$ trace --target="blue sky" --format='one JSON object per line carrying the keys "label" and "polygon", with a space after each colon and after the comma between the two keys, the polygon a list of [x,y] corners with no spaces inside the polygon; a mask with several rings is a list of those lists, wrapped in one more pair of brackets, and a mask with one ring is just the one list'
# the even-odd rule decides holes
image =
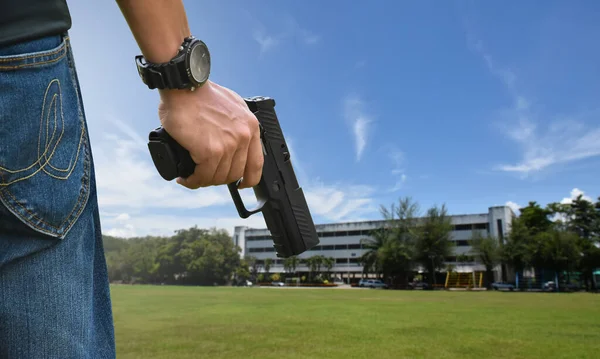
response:
{"label": "blue sky", "polygon": [[[292,151],[292,160],[317,223],[380,218],[378,207],[396,202],[400,197],[411,196],[420,203],[423,212],[431,205],[445,203],[451,213],[483,213],[492,205],[526,205],[528,201],[548,202],[566,200],[579,192],[596,199],[600,194],[600,111],[597,100],[600,96],[600,51],[595,44],[600,34],[600,25],[593,16],[600,10],[598,2],[497,3],[468,1],[401,1],[345,2],[237,1],[185,1],[192,33],[207,42],[213,59],[212,80],[245,96],[261,95],[276,98],[278,115]],[[193,226],[217,226],[231,231],[234,225],[265,226],[261,216],[240,220],[225,186],[190,191],[160,178],[153,167],[146,146],[147,132],[157,126],[157,94],[141,84],[132,59],[140,52],[115,2],[69,2],[74,23],[71,32],[95,157],[104,232],[117,235],[171,234],[173,230]]]}

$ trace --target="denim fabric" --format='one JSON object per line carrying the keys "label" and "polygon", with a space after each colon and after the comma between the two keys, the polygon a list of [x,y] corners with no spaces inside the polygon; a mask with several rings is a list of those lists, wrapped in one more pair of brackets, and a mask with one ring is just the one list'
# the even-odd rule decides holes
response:
{"label": "denim fabric", "polygon": [[115,358],[112,312],[106,265],[102,244],[93,161],[84,110],[68,35],[50,37],[0,48],[0,358]]}

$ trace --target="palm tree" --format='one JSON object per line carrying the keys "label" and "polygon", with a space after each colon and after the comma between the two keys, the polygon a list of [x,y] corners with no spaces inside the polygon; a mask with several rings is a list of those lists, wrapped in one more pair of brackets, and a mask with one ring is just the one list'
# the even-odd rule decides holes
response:
{"label": "palm tree", "polygon": [[309,271],[309,281],[311,281],[311,283],[313,279],[313,275],[317,268],[317,260],[316,256],[314,256],[312,257],[305,258],[301,261],[308,267]]}
{"label": "palm tree", "polygon": [[360,261],[363,265],[363,273],[366,274],[373,273],[377,275],[381,272],[381,265],[378,260],[380,249],[384,247],[386,242],[389,239],[387,230],[384,228],[380,228],[371,232],[371,237],[363,238],[360,241],[362,248],[366,250],[360,258]]}
{"label": "palm tree", "polygon": [[335,263],[335,259],[331,257],[327,257],[323,259],[323,264],[326,269],[326,276],[329,281],[330,278],[330,273]]}
{"label": "palm tree", "polygon": [[265,276],[268,277],[269,277],[269,274],[272,263],[272,259],[270,258],[266,258],[264,261],[264,266],[263,264],[265,271]]}
{"label": "palm tree", "polygon": [[290,272],[294,273],[296,272],[296,268],[300,262],[298,257],[296,256],[292,256],[287,258],[284,260],[284,265],[285,267],[286,265]]}
{"label": "palm tree", "polygon": [[361,257],[361,261],[364,267],[364,272],[368,273],[370,272],[382,275],[393,282],[399,277],[406,282],[407,275],[413,264],[413,251],[415,239],[415,229],[417,224],[416,215],[418,211],[418,205],[412,202],[412,198],[407,198],[401,199],[398,206],[392,205],[390,210],[382,207],[381,211],[384,218],[383,226],[372,231],[370,237],[361,239],[362,248],[366,250]]}
{"label": "palm tree", "polygon": [[452,223],[444,204],[440,207],[434,206],[427,211],[427,215],[424,219],[422,224],[417,228],[416,244],[415,249],[416,259],[421,265],[427,269],[430,275],[429,282],[430,286],[434,285],[436,269],[444,267],[445,260],[448,256],[452,255],[454,243],[451,239]]}

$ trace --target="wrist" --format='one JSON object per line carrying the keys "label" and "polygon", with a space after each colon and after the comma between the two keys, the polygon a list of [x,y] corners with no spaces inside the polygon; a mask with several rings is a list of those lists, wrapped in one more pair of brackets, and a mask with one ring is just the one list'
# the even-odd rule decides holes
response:
{"label": "wrist", "polygon": [[162,104],[173,106],[171,105],[177,106],[177,104],[188,101],[193,98],[193,101],[202,101],[202,94],[210,90],[211,84],[212,84],[210,80],[207,80],[202,86],[197,88],[193,91],[186,89],[158,89],[158,90]]}
{"label": "wrist", "polygon": [[168,35],[164,35],[165,37],[160,41],[149,42],[140,47],[144,57],[148,62],[155,63],[164,63],[168,62],[176,56],[179,51],[181,46],[185,39],[191,35],[188,30],[186,33],[182,28],[180,32],[174,32]]}
{"label": "wrist", "polygon": [[154,63],[162,63],[167,62],[173,58],[177,53],[178,49],[185,38],[191,35],[182,0],[167,1],[151,0],[117,0],[119,6],[143,55],[147,61]]}

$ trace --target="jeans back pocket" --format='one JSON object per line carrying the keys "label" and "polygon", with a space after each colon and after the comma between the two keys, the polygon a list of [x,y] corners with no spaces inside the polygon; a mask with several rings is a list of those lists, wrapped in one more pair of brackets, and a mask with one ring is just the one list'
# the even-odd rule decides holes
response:
{"label": "jeans back pocket", "polygon": [[86,125],[68,36],[56,36],[32,41],[9,48],[0,49],[0,202],[20,220],[35,230],[55,238],[63,238],[81,214],[87,203],[90,190],[91,157]]}

